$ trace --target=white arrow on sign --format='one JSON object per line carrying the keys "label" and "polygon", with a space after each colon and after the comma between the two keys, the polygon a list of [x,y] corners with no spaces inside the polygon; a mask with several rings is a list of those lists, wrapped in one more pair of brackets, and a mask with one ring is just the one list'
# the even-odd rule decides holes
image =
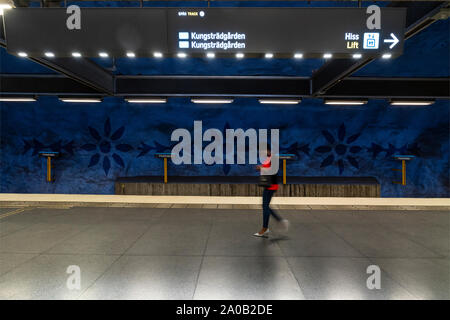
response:
{"label": "white arrow on sign", "polygon": [[392,49],[399,41],[397,37],[392,33],[390,35],[392,39],[384,39],[384,42],[391,43],[390,47],[388,48]]}

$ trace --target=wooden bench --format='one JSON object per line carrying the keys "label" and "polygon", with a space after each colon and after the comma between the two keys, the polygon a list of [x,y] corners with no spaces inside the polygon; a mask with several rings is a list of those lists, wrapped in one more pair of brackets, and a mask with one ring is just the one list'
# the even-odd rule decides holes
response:
{"label": "wooden bench", "polygon": [[[258,176],[171,176],[168,183],[164,183],[162,176],[139,176],[137,177],[119,177],[115,183],[115,194],[122,195],[160,195],[201,196],[261,196],[264,189],[258,186]],[[380,185],[377,179],[373,177],[311,177],[289,176],[285,185],[280,183],[280,187],[275,196],[292,197],[380,197]]]}

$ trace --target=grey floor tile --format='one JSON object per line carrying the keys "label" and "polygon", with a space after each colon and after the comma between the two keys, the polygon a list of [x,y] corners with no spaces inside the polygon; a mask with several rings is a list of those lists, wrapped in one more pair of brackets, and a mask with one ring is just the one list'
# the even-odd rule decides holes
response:
{"label": "grey floor tile", "polygon": [[50,222],[52,218],[53,218],[67,211],[67,209],[31,209],[27,208],[27,209],[21,212],[11,215],[0,220],[0,224],[6,222],[20,224],[24,224],[28,225],[38,223],[46,222]]}
{"label": "grey floor tile", "polygon": [[[3,223],[0,219],[0,238],[4,236],[8,235],[17,231],[28,227],[34,224],[36,224],[36,222],[28,221],[30,222],[12,222],[4,221]],[[0,241],[0,246],[1,244],[1,239]]]}
{"label": "grey floor tile", "polygon": [[98,281],[87,290],[83,294],[80,299],[186,299],[192,299],[201,262],[202,257],[187,257],[161,256],[157,257],[151,256],[122,256]]}
{"label": "grey floor tile", "polygon": [[[117,258],[116,256],[96,255],[40,255],[9,272],[0,277],[0,299],[75,299],[99,277]],[[67,274],[68,266],[75,265],[80,268],[80,281],[81,290],[74,289],[70,290],[67,286],[67,282],[71,274]]]}
{"label": "grey floor tile", "polygon": [[300,211],[290,210],[278,210],[277,212],[282,216],[280,217],[287,219],[291,222],[300,223],[321,223],[321,220],[318,219],[317,215],[313,215],[309,209],[309,211],[305,210]]}
{"label": "grey floor tile", "polygon": [[373,214],[369,211],[324,211],[311,211],[311,214],[322,223],[329,224],[348,224],[346,225],[353,224],[360,225],[375,224],[376,220]]}
{"label": "grey floor tile", "polygon": [[30,254],[10,253],[0,253],[0,275],[2,275],[18,266],[23,263],[37,256],[39,254]]}
{"label": "grey floor tile", "polygon": [[374,259],[374,263],[378,264],[381,268],[387,272],[393,279],[399,283],[415,296],[420,299],[450,299],[450,259]]}
{"label": "grey floor tile", "polygon": [[353,257],[360,257],[363,255],[326,226],[319,224],[300,224],[293,222],[291,222],[290,228],[287,234],[289,239],[277,241],[285,256],[323,256],[340,257],[344,256]]}
{"label": "grey floor tile", "polygon": [[352,225],[334,224],[328,226],[353,247],[367,257],[383,257],[387,258],[394,257],[439,257],[439,255],[420,245],[408,239],[397,232],[386,228],[376,228],[372,225]]}
{"label": "grey floor tile", "polygon": [[149,227],[149,226],[140,222],[132,221],[122,221],[119,223],[98,223],[94,226],[60,243],[49,250],[49,253],[85,254],[123,254]]}
{"label": "grey floor tile", "polygon": [[390,224],[392,225],[385,224],[386,229],[390,229],[423,246],[444,257],[450,257],[450,229],[436,225],[429,225],[425,227],[423,224],[416,224],[406,223],[404,224]]}
{"label": "grey floor tile", "polygon": [[277,243],[268,239],[254,237],[253,234],[260,230],[260,226],[261,225],[249,222],[240,222],[232,220],[234,222],[221,222],[215,221],[211,230],[207,245],[206,255],[235,256],[281,256],[282,253]]}
{"label": "grey floor tile", "polygon": [[162,208],[113,208],[109,207],[111,208],[107,208],[106,212],[101,215],[103,219],[125,220],[128,221],[148,221],[146,220],[152,221],[161,217],[164,213],[166,209]]}
{"label": "grey floor tile", "polygon": [[201,269],[195,294],[193,299],[232,300],[269,299],[303,299],[304,297],[300,288],[285,259],[280,257],[205,257]]}
{"label": "grey floor tile", "polygon": [[301,287],[306,299],[343,300],[390,299],[416,299],[408,291],[393,280],[385,273],[381,270],[380,283],[380,289],[368,289],[367,284],[367,278],[373,274],[367,272],[367,266],[374,264],[365,258],[357,258],[301,257],[291,257],[288,261]]}
{"label": "grey floor tile", "polygon": [[0,238],[0,252],[11,253],[40,253],[49,249],[64,240],[71,237],[87,228],[86,225],[57,224],[45,223],[38,223]]}
{"label": "grey floor tile", "polygon": [[214,218],[214,212],[218,209],[184,208],[175,208],[173,209],[167,210],[160,216],[159,220],[163,223],[167,223],[184,225],[189,224],[196,224],[201,223],[199,224],[210,223]]}
{"label": "grey floor tile", "polygon": [[211,224],[204,221],[199,221],[195,225],[192,220],[190,223],[181,224],[167,223],[158,223],[150,227],[131,248],[127,250],[125,254],[136,255],[202,255],[204,251],[211,226]]}

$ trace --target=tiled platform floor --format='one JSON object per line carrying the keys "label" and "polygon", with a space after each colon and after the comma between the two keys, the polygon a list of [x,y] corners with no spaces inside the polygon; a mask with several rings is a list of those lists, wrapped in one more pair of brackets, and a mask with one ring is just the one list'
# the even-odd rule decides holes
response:
{"label": "tiled platform floor", "polygon": [[[384,211],[278,210],[292,222],[287,238],[275,235],[268,239],[255,238],[251,235],[258,230],[261,224],[260,210],[236,209],[175,208],[121,208],[101,207],[91,208],[76,207],[68,209],[34,208],[0,208],[0,299],[450,299],[450,213],[441,211]],[[369,290],[366,286],[367,275],[366,270],[370,264],[381,267],[381,289]],[[66,285],[69,275],[66,271],[69,265],[78,265],[81,271],[81,290],[69,290]]]}

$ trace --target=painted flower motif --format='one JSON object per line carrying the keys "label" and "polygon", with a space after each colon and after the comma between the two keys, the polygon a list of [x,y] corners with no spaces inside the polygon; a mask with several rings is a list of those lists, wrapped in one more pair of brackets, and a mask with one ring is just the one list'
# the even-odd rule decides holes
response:
{"label": "painted flower motif", "polygon": [[416,144],[416,142],[412,144],[406,144],[400,147],[397,147],[390,143],[389,143],[387,148],[385,148],[375,143],[371,143],[371,145],[367,150],[372,153],[372,159],[376,159],[379,154],[383,152],[385,153],[385,158],[387,158],[391,157],[395,154],[412,154],[418,156],[421,152],[417,142]]}
{"label": "painted flower motif", "polygon": [[280,150],[282,153],[293,154],[297,156],[299,158],[301,154],[301,152],[309,156],[310,149],[309,144],[300,144],[297,142],[295,142],[290,145],[291,146],[285,147],[281,147]]}
{"label": "painted flower motif", "polygon": [[128,152],[134,148],[128,144],[120,144],[116,142],[122,137],[126,127],[122,126],[111,134],[111,126],[109,116],[104,125],[103,135],[100,135],[96,129],[89,126],[88,127],[91,136],[96,142],[85,144],[80,148],[86,151],[91,151],[96,152],[91,157],[88,167],[92,167],[99,163],[103,156],[102,162],[105,175],[107,175],[111,167],[111,163],[110,156],[117,165],[123,168],[125,167],[122,157],[114,151]]}
{"label": "painted flower motif", "polygon": [[177,144],[173,144],[169,146],[163,145],[154,140],[153,142],[153,146],[145,143],[141,141],[141,145],[138,147],[136,148],[141,151],[140,152],[137,156],[137,157],[141,157],[146,155],[149,152],[153,150],[155,150],[156,153],[160,153],[168,151],[169,151]]}
{"label": "painted flower motif", "polygon": [[352,135],[346,138],[346,127],[342,123],[338,130],[337,137],[336,139],[328,130],[323,130],[322,133],[329,145],[318,146],[320,147],[315,148],[315,151],[320,153],[327,154],[326,158],[321,163],[320,167],[326,167],[335,163],[338,165],[339,170],[339,174],[342,174],[345,168],[345,162],[347,162],[352,166],[357,169],[359,169],[359,164],[354,155],[358,153],[362,150],[362,147],[355,145],[350,145],[354,142],[360,137],[360,133]]}

